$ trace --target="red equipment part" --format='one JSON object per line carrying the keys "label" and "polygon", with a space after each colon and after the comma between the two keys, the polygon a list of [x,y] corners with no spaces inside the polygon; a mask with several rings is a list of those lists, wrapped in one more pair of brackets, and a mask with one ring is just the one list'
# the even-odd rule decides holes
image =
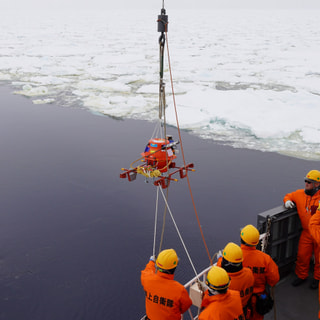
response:
{"label": "red equipment part", "polygon": [[143,153],[141,153],[145,160],[147,165],[150,165],[156,169],[157,169],[162,173],[167,172],[171,162],[176,158],[174,151],[171,147],[168,147],[170,144],[169,140],[157,138],[152,138],[154,139],[150,139]]}

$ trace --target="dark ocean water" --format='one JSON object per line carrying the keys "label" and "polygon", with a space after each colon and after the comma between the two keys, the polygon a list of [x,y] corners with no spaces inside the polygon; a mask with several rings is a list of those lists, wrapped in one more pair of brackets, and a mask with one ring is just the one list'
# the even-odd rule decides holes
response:
{"label": "dark ocean water", "polygon": [[[119,179],[120,168],[129,166],[131,162],[139,157],[154,128],[154,124],[140,121],[117,120],[95,115],[77,108],[63,108],[52,105],[34,105],[26,98],[11,95],[8,88],[0,87],[1,100],[0,117],[0,320],[12,320],[139,319],[144,313],[144,295],[140,283],[140,272],[152,253],[156,190],[152,184],[145,183],[142,177],[133,182]],[[209,249],[212,255],[230,241],[238,242],[239,229],[249,223],[256,224],[256,214],[281,204],[284,193],[303,187],[303,177],[308,170],[319,169],[319,162],[301,160],[275,154],[232,148],[205,141],[183,132],[182,137],[186,160],[195,164],[196,172],[190,174],[191,185],[197,209]],[[195,266],[198,272],[210,263],[203,245],[190,198],[186,179],[171,184],[169,191],[169,204]],[[183,283],[194,274],[168,215],[163,248],[175,247],[181,259],[175,278]],[[176,138],[177,134],[173,129],[172,133]]]}

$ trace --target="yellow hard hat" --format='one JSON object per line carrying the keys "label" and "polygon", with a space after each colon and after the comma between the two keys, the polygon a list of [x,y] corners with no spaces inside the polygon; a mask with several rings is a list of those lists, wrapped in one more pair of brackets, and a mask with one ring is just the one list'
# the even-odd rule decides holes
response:
{"label": "yellow hard hat", "polygon": [[312,170],[308,172],[305,178],[305,180],[315,182],[320,182],[320,171],[316,170]]}
{"label": "yellow hard hat", "polygon": [[230,278],[227,272],[222,268],[217,266],[213,266],[210,270],[207,275],[206,282],[209,288],[219,291],[220,290],[224,290],[228,288],[230,283]]}
{"label": "yellow hard hat", "polygon": [[240,236],[243,241],[247,244],[251,246],[254,246],[258,244],[259,242],[259,237],[260,235],[258,230],[252,225],[246,225],[241,231]]}
{"label": "yellow hard hat", "polygon": [[169,270],[174,268],[177,267],[178,261],[178,257],[174,249],[167,249],[160,252],[156,261],[156,264],[159,270]]}
{"label": "yellow hard hat", "polygon": [[242,262],[243,260],[243,256],[242,249],[236,244],[232,242],[229,242],[225,247],[223,251],[223,258],[228,261],[232,263],[236,263],[237,264]]}

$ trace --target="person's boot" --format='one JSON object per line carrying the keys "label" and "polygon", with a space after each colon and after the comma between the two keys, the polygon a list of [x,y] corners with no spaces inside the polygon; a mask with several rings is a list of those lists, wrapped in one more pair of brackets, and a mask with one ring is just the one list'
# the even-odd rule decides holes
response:
{"label": "person's boot", "polygon": [[299,286],[307,279],[302,279],[298,277],[297,277],[292,281],[291,285],[297,287],[295,286]]}
{"label": "person's boot", "polygon": [[310,286],[311,289],[318,289],[319,285],[319,280],[315,279],[312,279]]}

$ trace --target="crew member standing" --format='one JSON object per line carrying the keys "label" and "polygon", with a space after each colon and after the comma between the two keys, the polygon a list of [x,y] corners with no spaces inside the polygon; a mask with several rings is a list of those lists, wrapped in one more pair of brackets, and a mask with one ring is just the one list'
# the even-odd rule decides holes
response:
{"label": "crew member standing", "polygon": [[268,299],[269,297],[266,288],[266,284],[272,287],[277,284],[280,278],[279,274],[278,267],[271,257],[267,254],[257,249],[256,246],[259,242],[259,231],[252,225],[247,225],[240,231],[241,247],[243,254],[243,266],[251,269],[254,277],[254,284],[252,300],[252,315],[250,319],[255,320],[261,320],[264,318],[263,314],[271,310],[272,306],[270,305],[270,310],[259,310],[257,303],[260,297]]}
{"label": "crew member standing", "polygon": [[230,277],[231,281],[229,289],[239,291],[242,303],[243,312],[247,320],[250,318],[251,310],[250,306],[251,298],[253,292],[254,278],[252,271],[248,268],[242,266],[243,256],[242,249],[236,244],[230,241],[225,247],[222,253],[222,257],[218,259],[217,265],[225,269]]}
{"label": "crew member standing", "polygon": [[213,266],[210,270],[207,275],[206,284],[208,287],[204,294],[201,306],[204,310],[203,309],[199,316],[199,320],[244,320],[245,318],[243,313],[241,301],[239,291],[229,290],[230,280],[229,276],[226,271],[222,268],[217,266]]}
{"label": "crew member standing", "polygon": [[174,273],[178,263],[178,257],[174,249],[167,249],[162,251],[161,251],[155,263],[155,258],[151,257],[145,269],[141,273],[141,283],[145,292],[145,299],[147,320],[180,320],[182,314],[188,310],[192,304],[192,302],[187,291],[182,284],[174,280]]}
{"label": "crew member standing", "polygon": [[295,271],[296,277],[292,283],[293,286],[297,286],[303,283],[307,279],[309,275],[310,262],[313,252],[315,257],[315,261],[313,277],[310,287],[313,289],[317,289],[319,285],[320,274],[319,255],[319,248],[309,232],[309,222],[312,215],[316,212],[320,198],[320,171],[316,170],[310,170],[305,177],[305,189],[300,189],[290,193],[286,194],[283,200],[286,208],[293,208],[296,206],[302,227],[302,232],[299,241],[296,264]]}
{"label": "crew member standing", "polygon": [[[320,245],[320,201],[316,212],[310,219],[309,226],[310,233],[311,235],[317,243],[319,247]],[[320,304],[320,287],[319,289],[319,306]],[[320,310],[319,308],[318,317],[320,320]]]}

